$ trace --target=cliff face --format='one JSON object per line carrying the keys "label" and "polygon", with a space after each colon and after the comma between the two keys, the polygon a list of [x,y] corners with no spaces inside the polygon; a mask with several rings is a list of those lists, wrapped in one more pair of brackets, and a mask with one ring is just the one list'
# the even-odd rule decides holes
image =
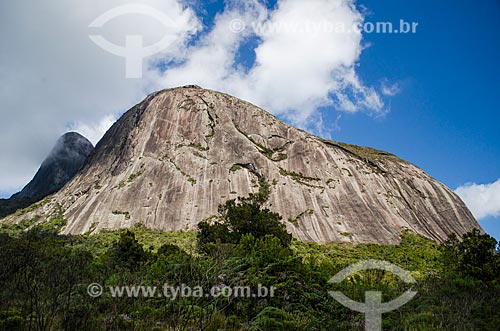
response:
{"label": "cliff face", "polygon": [[17,210],[28,206],[59,190],[70,180],[71,180],[82,167],[85,161],[94,149],[93,145],[84,137],[77,133],[73,132],[69,132],[59,138],[49,155],[43,162],[33,179],[19,192],[15,194],[9,199],[4,199],[0,200],[0,218]]}
{"label": "cliff face", "polygon": [[[271,184],[270,209],[281,214],[289,231],[298,239],[323,243],[337,241],[360,243],[396,243],[402,230],[406,228],[441,242],[451,233],[462,234],[479,226],[462,201],[450,190],[413,165],[385,152],[323,140],[286,124],[259,108],[228,95],[195,87],[187,87],[162,91],[151,95],[127,112],[104,136],[82,170],[46,204],[32,213],[48,217],[56,204],[61,205],[68,223],[63,232],[72,234],[127,227],[139,222],[149,227],[172,231],[194,229],[199,221],[217,213],[217,206],[228,199],[258,191],[258,181],[263,178]],[[21,221],[11,217],[10,222]]]}
{"label": "cliff face", "polygon": [[49,155],[43,162],[33,179],[18,193],[13,195],[12,198],[33,198],[40,199],[59,190],[78,172],[83,165],[86,159],[94,149],[93,145],[84,137],[77,133],[73,132],[69,132],[60,137]]}

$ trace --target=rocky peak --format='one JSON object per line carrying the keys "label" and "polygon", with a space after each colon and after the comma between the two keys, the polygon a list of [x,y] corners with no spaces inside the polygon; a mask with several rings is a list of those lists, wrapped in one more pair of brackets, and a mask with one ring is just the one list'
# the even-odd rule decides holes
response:
{"label": "rocky peak", "polygon": [[[68,223],[63,232],[73,234],[128,227],[140,223],[152,228],[173,231],[196,229],[198,222],[217,213],[217,206],[227,200],[259,191],[259,180],[268,181],[271,189],[269,208],[281,214],[288,229],[298,239],[323,243],[337,241],[360,243],[397,243],[402,230],[407,229],[441,242],[452,232],[460,235],[479,226],[462,201],[450,190],[415,166],[391,154],[373,149],[324,140],[288,125],[256,106],[228,95],[193,86],[155,92],[124,114],[103,137],[81,171],[47,204],[30,214],[48,218],[55,206],[62,206]],[[17,222],[20,218],[11,218],[6,221]]]}
{"label": "rocky peak", "polygon": [[50,153],[44,161],[34,177],[23,189],[22,191],[12,196],[12,198],[31,198],[40,199],[59,190],[62,187],[80,170],[88,156],[90,155],[94,148],[92,144],[83,136],[75,132],[69,132],[59,138]]}

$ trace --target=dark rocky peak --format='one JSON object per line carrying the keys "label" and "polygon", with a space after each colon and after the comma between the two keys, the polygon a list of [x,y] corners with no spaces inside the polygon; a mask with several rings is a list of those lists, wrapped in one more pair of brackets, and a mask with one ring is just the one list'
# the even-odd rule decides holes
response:
{"label": "dark rocky peak", "polygon": [[91,142],[81,135],[75,132],[69,132],[60,137],[32,180],[24,187],[22,191],[12,196],[12,198],[29,198],[40,199],[57,191],[73,178],[76,173],[80,170],[87,158],[92,152],[94,148]]}

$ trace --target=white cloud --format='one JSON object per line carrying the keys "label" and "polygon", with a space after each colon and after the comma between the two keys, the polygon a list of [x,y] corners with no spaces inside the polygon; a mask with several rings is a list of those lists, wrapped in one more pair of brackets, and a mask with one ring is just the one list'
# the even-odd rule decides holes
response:
{"label": "white cloud", "polygon": [[73,123],[68,126],[68,131],[74,131],[79,133],[88,139],[95,146],[97,143],[111,126],[115,123],[116,119],[113,115],[108,115],[96,122],[81,122]]}
{"label": "white cloud", "polygon": [[493,217],[500,216],[500,179],[495,182],[490,184],[479,184],[471,183],[458,187],[455,191],[467,205],[475,217],[479,220],[489,217]]}
{"label": "white cloud", "polygon": [[383,81],[382,84],[381,93],[386,96],[392,96],[390,97],[397,95],[401,90],[401,89],[398,83],[390,84],[386,81]]}
{"label": "white cloud", "polygon": [[[327,28],[329,24],[340,25],[349,28],[363,21],[363,17],[348,0],[281,0],[276,10],[269,11],[257,1],[248,1],[243,5],[232,4],[217,18],[214,29],[199,43],[188,50],[183,64],[167,70],[160,78],[159,86],[173,86],[192,83],[227,92],[257,104],[274,113],[285,115],[295,124],[304,127],[310,126],[320,118],[319,107],[330,106],[342,111],[351,112],[365,111],[376,114],[383,114],[386,110],[379,94],[375,89],[363,85],[356,73],[355,67],[362,50],[362,35],[357,31],[338,33]],[[235,62],[239,46],[252,36],[260,37],[260,43],[255,50],[255,64],[248,70],[238,68]],[[229,28],[236,18],[245,23],[246,28],[243,33],[235,33]]]}

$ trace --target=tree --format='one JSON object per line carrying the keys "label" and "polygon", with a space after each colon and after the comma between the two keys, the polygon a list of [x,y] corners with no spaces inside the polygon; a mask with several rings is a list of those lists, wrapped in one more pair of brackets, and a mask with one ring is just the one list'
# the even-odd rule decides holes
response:
{"label": "tree", "polygon": [[243,234],[252,234],[254,238],[258,239],[270,235],[279,239],[282,245],[286,247],[290,244],[292,237],[286,230],[285,226],[281,221],[281,216],[264,207],[269,195],[269,184],[261,179],[260,191],[256,194],[252,194],[248,197],[229,200],[224,204],[219,206],[219,215],[214,218],[202,221],[199,225],[198,243],[202,249],[206,244],[219,242],[225,244],[238,244]]}
{"label": "tree", "polygon": [[456,236],[451,236],[446,244],[447,250],[445,256],[449,264],[455,262],[459,272],[480,280],[490,281],[498,277],[497,272],[499,256],[496,250],[498,243],[494,238],[487,234],[481,233],[477,228],[463,235],[462,241],[457,240]]}
{"label": "tree", "polygon": [[126,232],[121,234],[120,239],[114,244],[109,253],[110,255],[112,265],[116,266],[123,267],[132,271],[136,271],[140,269],[140,267],[147,259],[147,254],[142,246],[135,237],[135,235],[132,231],[128,230]]}
{"label": "tree", "polygon": [[62,326],[69,320],[69,315],[75,304],[75,294],[80,284],[87,282],[89,278],[89,266],[92,260],[92,256],[87,250],[67,247],[68,240],[64,237],[47,231],[40,227],[35,227],[29,231],[21,234],[19,238],[11,238],[0,243],[0,264],[6,268],[0,271],[0,283],[2,290],[0,294],[0,329],[14,330],[21,327],[26,330],[39,330],[66,329]]}

